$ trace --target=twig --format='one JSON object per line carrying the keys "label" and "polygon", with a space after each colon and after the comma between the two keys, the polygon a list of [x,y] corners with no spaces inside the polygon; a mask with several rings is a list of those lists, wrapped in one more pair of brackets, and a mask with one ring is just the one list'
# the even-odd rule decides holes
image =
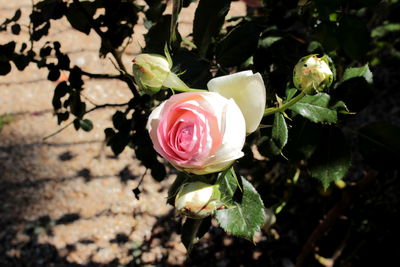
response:
{"label": "twig", "polygon": [[117,104],[107,104],[97,105],[94,107],[85,112],[85,114],[87,114],[95,110],[108,107],[121,107],[125,106],[129,104],[129,102],[125,103]]}
{"label": "twig", "polygon": [[340,216],[350,205],[353,201],[354,197],[356,196],[368,186],[369,186],[376,177],[378,173],[374,171],[370,171],[365,175],[363,179],[352,187],[349,191],[343,192],[341,200],[330,210],[322,221],[312,233],[309,237],[297,259],[296,263],[296,267],[300,267],[305,266],[306,261],[309,255],[313,250],[315,243],[333,226],[336,221]]}
{"label": "twig", "polygon": [[66,125],[49,135],[45,136],[42,140],[44,141],[58,134],[67,128],[74,123],[73,122],[72,120],[71,122],[70,122]]}
{"label": "twig", "polygon": [[[126,67],[125,66],[122,61],[121,57],[121,53],[119,52],[111,45],[109,40],[105,34],[97,23],[82,5],[80,1],[78,0],[73,0],[73,3],[79,7],[82,12],[86,17],[87,18],[90,25],[94,30],[100,37],[102,40],[104,45],[106,46],[108,51],[112,54],[116,61],[120,69],[125,73],[127,73]],[[139,93],[136,88],[134,84],[130,79],[123,76],[121,79],[125,81],[129,87],[135,97],[140,97]]]}
{"label": "twig", "polygon": [[[108,107],[120,107],[128,105],[128,101],[127,103],[115,104],[109,104],[97,105],[94,107],[86,111],[84,114],[85,115],[95,110]],[[59,129],[55,132],[49,135],[44,137],[42,140],[44,141],[58,134],[67,128],[71,125],[73,124],[73,120],[66,125]]]}

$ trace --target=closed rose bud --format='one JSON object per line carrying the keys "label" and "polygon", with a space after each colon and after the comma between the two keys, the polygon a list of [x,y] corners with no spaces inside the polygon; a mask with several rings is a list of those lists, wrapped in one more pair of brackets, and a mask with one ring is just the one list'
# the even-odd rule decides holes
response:
{"label": "closed rose bud", "polygon": [[220,198],[220,192],[217,185],[212,185],[201,182],[192,182],[183,185],[179,191],[175,199],[175,207],[179,213],[193,219],[201,219],[213,214],[215,210],[221,207]]}
{"label": "closed rose bud", "polygon": [[167,88],[187,88],[186,84],[177,77],[170,69],[171,67],[166,58],[162,56],[154,54],[140,54],[133,59],[133,66],[132,68],[135,81],[138,86],[141,93],[146,94],[154,94],[164,87]]}
{"label": "closed rose bud", "polygon": [[329,66],[329,58],[326,56],[319,58],[315,55],[310,55],[305,57],[301,58],[294,68],[293,79],[294,84],[297,89],[302,90],[307,90],[310,94],[313,90],[322,91],[327,87],[328,87],[332,84],[334,77],[333,73]]}

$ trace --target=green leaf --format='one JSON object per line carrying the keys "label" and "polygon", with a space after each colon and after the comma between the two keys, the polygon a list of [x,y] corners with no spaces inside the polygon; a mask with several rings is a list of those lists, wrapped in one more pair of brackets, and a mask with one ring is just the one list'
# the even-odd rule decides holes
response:
{"label": "green leaf", "polygon": [[240,64],[253,55],[258,43],[258,41],[260,34],[260,30],[255,23],[247,22],[237,26],[226,35],[218,44],[216,48],[216,58],[218,62],[222,65],[226,67],[230,67],[235,66]]}
{"label": "green leaf", "polygon": [[84,131],[88,132],[92,130],[93,128],[93,124],[91,120],[85,119],[84,120],[80,120],[80,129],[81,127]]}
{"label": "green leaf", "polygon": [[215,216],[219,224],[225,231],[234,235],[246,238],[252,240],[256,232],[259,232],[265,221],[266,217],[264,209],[265,209],[263,202],[260,196],[252,185],[252,184],[242,177],[236,177],[232,168],[225,172],[221,173],[216,182],[221,186],[219,187],[221,194],[221,200],[228,209],[223,209],[217,210]]}
{"label": "green leaf", "polygon": [[293,105],[288,108],[313,122],[318,123],[322,122],[333,123],[337,123],[337,111],[333,109],[329,106],[330,104],[330,96],[325,93],[319,93],[315,95],[307,95]]}
{"label": "green leaf", "polygon": [[343,134],[339,128],[328,128],[324,134],[323,132],[323,137],[317,149],[310,159],[308,165],[311,176],[319,180],[325,189],[329,188],[330,183],[336,181],[341,180],[347,172],[351,163],[351,153]]}
{"label": "green leaf", "polygon": [[274,121],[271,134],[271,138],[270,142],[269,147],[272,153],[276,155],[282,153],[282,148],[286,145],[288,138],[288,130],[285,119],[282,113],[276,112],[278,113],[275,113]]}
{"label": "green leaf", "polygon": [[400,23],[391,23],[387,24],[379,26],[372,30],[371,35],[372,38],[379,38],[383,37],[387,34],[393,32],[400,31]]}
{"label": "green leaf", "polygon": [[301,160],[310,158],[317,148],[319,143],[321,139],[321,124],[316,124],[304,119],[299,119],[295,118],[291,124],[292,128],[291,128],[289,141],[286,148],[287,148],[288,157],[291,159]]}
{"label": "green leaf", "polygon": [[364,78],[367,83],[372,84],[373,80],[373,75],[369,68],[368,64],[367,64],[361,67],[351,68],[347,68],[344,73],[343,76],[341,83],[342,82],[355,78]]}
{"label": "green leaf", "polygon": [[295,88],[287,88],[286,91],[286,101],[287,101],[293,98],[294,96],[298,90]]}
{"label": "green leaf", "polygon": [[199,50],[199,54],[204,57],[206,53],[213,37],[217,36],[224,22],[226,16],[229,10],[231,1],[229,0],[200,0],[197,8],[195,14],[193,25],[193,40]]}
{"label": "green leaf", "polygon": [[195,219],[187,218],[184,224],[183,223],[181,238],[182,242],[186,248],[188,252],[189,253],[190,253],[194,243],[198,241],[209,229],[211,225],[211,217],[208,217],[204,219]]}

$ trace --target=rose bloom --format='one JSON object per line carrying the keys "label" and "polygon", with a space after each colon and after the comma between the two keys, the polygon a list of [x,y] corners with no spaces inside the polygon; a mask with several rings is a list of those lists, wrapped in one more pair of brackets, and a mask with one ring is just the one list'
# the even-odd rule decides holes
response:
{"label": "rose bloom", "polygon": [[256,130],[262,118],[265,106],[265,88],[260,74],[254,74],[250,71],[246,71],[213,79],[209,82],[208,86],[211,92],[187,92],[174,95],[160,105],[150,114],[147,125],[155,150],[179,170],[199,175],[216,172],[226,169],[237,159],[243,156],[242,149],[245,141],[246,133],[250,133]]}
{"label": "rose bloom", "polygon": [[219,171],[228,167],[234,160],[243,156],[242,148],[244,144],[246,134],[245,127],[245,120],[239,108],[233,99],[227,99],[217,93],[207,92],[188,92],[174,95],[155,109],[151,114],[148,121],[148,129],[156,151],[178,169],[197,174],[205,174]]}

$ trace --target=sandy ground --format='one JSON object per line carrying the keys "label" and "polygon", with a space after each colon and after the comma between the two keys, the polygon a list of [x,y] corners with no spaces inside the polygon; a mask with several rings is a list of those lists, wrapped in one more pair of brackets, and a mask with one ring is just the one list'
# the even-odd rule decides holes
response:
{"label": "sandy ground", "polygon": [[[42,138],[60,129],[52,112],[51,101],[55,84],[46,79],[47,72],[31,65],[21,73],[13,66],[12,72],[6,76],[0,76],[0,115],[9,114],[12,121],[4,127],[0,134],[0,254],[0,262],[31,262],[33,266],[55,261],[83,264],[91,262],[104,264],[112,262],[122,264],[132,262],[142,264],[160,261],[170,264],[183,264],[186,259],[186,252],[175,229],[179,222],[171,207],[165,204],[168,187],[173,177],[158,184],[149,175],[145,175],[140,201],[136,200],[131,191],[138,183],[145,170],[136,159],[132,150],[127,149],[116,159],[109,148],[104,146],[103,129],[111,126],[110,118],[116,109],[101,109],[87,115],[94,123],[94,129],[90,132],[76,131],[71,127],[44,142]],[[93,32],[87,36],[72,29],[66,19],[53,21],[50,34],[35,46],[39,48],[46,41],[59,40],[62,45],[61,49],[69,55],[72,63],[89,72],[102,73],[118,73],[108,59],[98,59],[99,39]],[[112,80],[86,80],[84,95],[96,104],[125,102],[131,98],[131,93],[124,83]],[[11,1],[0,0],[0,21],[12,16],[18,7],[22,10],[21,24],[27,25],[31,4],[30,0]],[[144,43],[143,35],[146,31],[140,23],[135,30],[134,41],[128,48],[123,60],[128,67],[132,57],[139,52]],[[194,4],[184,10],[181,17],[180,32],[184,37],[191,32],[191,23],[195,8]],[[22,27],[22,35],[16,36],[6,32],[0,32],[0,43],[4,44],[14,39],[18,42],[28,39],[26,27]],[[233,2],[233,14],[243,14],[245,9],[243,2]],[[54,253],[49,259],[48,250],[40,251],[44,246]]]}

